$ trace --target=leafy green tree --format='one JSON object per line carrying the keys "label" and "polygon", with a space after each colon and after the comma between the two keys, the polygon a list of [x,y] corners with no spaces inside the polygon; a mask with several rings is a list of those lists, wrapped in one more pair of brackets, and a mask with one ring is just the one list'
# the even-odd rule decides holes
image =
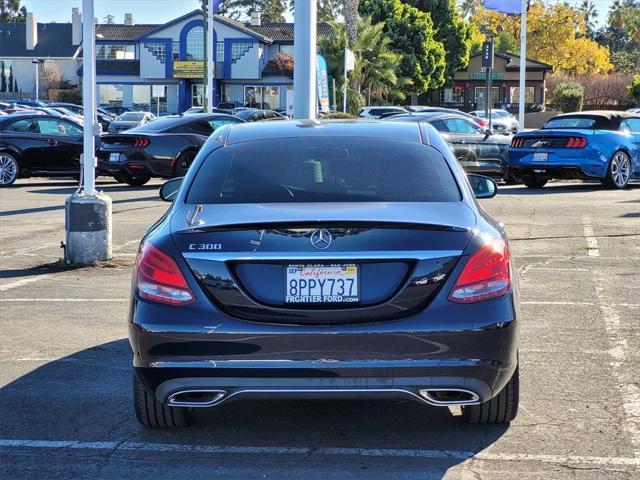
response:
{"label": "leafy green tree", "polygon": [[[248,17],[254,12],[260,12],[262,19],[265,23],[276,22],[285,22],[284,14],[287,10],[288,0],[221,0],[219,10],[220,14],[236,19],[240,19],[244,17]],[[207,0],[202,0],[205,5]]]}
{"label": "leafy green tree", "polygon": [[[318,0],[317,15],[317,20],[320,22],[327,22],[336,21],[339,17],[343,15],[344,8],[344,4],[343,0]],[[295,0],[290,0],[290,11],[295,14]]]}
{"label": "leafy green tree", "polygon": [[430,15],[435,30],[434,39],[442,43],[446,52],[446,61],[445,79],[451,80],[457,71],[467,67],[471,50],[471,29],[469,24],[460,14],[455,0],[403,0],[407,3]]}
{"label": "leafy green tree", "polygon": [[20,5],[20,0],[0,0],[0,23],[24,23],[26,20],[27,12],[26,7]]}
{"label": "leafy green tree", "polygon": [[5,64],[3,60],[0,64],[0,92],[6,92],[7,90],[7,79],[5,71]]}
{"label": "leafy green tree", "polygon": [[598,38],[599,42],[609,47],[611,54],[611,59],[616,71],[622,73],[632,73],[640,71],[640,0],[615,0],[611,5],[608,14],[607,26],[600,31]]}
{"label": "leafy green tree", "polygon": [[14,90],[12,91],[16,92],[19,92],[18,84],[17,79],[14,79]]}
{"label": "leafy green tree", "polygon": [[14,82],[13,70],[13,66],[11,64],[9,68],[8,86],[8,90],[9,92],[13,92]]}
{"label": "leafy green tree", "polygon": [[568,112],[581,111],[584,103],[584,86],[575,82],[565,82],[567,83],[562,83],[557,86],[553,94],[553,99],[551,102],[552,107],[563,112]]}
{"label": "leafy green tree", "polygon": [[373,23],[385,22],[384,34],[391,39],[390,46],[392,50],[402,55],[397,75],[410,79],[412,83],[404,90],[407,95],[418,95],[430,89],[436,89],[445,83],[446,55],[444,46],[434,38],[435,31],[430,16],[410,5],[403,3],[399,0],[362,0],[359,9],[359,13],[364,16],[370,16]]}

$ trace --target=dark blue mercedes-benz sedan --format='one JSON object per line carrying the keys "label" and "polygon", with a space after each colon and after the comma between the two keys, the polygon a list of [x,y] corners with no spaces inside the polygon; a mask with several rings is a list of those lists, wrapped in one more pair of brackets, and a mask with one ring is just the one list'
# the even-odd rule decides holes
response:
{"label": "dark blue mercedes-benz sedan", "polygon": [[504,231],[475,201],[495,195],[497,186],[491,179],[465,174],[436,130],[427,123],[285,121],[225,126],[216,131],[195,159],[185,178],[169,180],[161,189],[161,198],[174,202],[168,211],[148,232],[141,243],[133,278],[129,328],[135,371],[133,382],[135,414],[142,424],[153,428],[187,425],[191,409],[246,398],[405,398],[435,406],[460,406],[467,421],[478,423],[510,422],[517,414],[519,389],[517,336],[519,308],[517,284]]}

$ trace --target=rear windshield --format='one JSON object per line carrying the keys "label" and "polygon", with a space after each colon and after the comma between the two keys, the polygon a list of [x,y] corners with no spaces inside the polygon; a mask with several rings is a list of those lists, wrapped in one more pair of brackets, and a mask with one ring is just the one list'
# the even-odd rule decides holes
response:
{"label": "rear windshield", "polygon": [[383,139],[330,137],[325,139],[273,139],[243,143],[218,149],[209,154],[193,180],[186,203],[278,203],[331,202],[448,202],[460,200],[460,194],[453,176],[441,154],[434,149],[418,143]]}
{"label": "rear windshield", "polygon": [[167,117],[163,117],[130,130],[128,131],[143,132],[158,132],[172,127],[180,123],[183,117],[173,116],[169,116]]}
{"label": "rear windshield", "polygon": [[127,121],[138,121],[143,119],[144,117],[144,113],[123,113],[118,119],[118,120]]}
{"label": "rear windshield", "polygon": [[543,129],[573,129],[577,128],[588,129],[593,127],[596,121],[595,119],[586,117],[566,117],[562,118],[558,118],[549,120],[543,127]]}

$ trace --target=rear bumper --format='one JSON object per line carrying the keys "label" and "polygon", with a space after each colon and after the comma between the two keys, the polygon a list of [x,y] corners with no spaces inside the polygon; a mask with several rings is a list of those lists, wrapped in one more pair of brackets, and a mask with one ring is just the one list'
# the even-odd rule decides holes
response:
{"label": "rear bumper", "polygon": [[[108,175],[120,175],[124,174],[134,176],[147,175],[157,177],[167,177],[167,171],[159,171],[154,164],[156,163],[143,150],[120,152],[98,151],[98,169]],[[111,153],[117,153],[126,158],[122,161],[112,162],[108,160]]]}
{"label": "rear bumper", "polygon": [[377,397],[381,395],[398,396],[421,400],[418,391],[424,388],[462,389],[473,392],[482,402],[490,399],[503,388],[517,366],[517,325],[513,294],[474,305],[455,305],[447,307],[453,316],[451,320],[434,321],[432,316],[438,312],[437,305],[430,306],[431,315],[421,314],[395,321],[361,324],[320,326],[278,325],[244,321],[225,316],[203,316],[197,321],[189,316],[164,324],[157,323],[161,309],[154,305],[134,299],[129,333],[136,371],[147,387],[161,401],[165,401],[171,393],[184,388],[224,390],[228,399],[253,395],[288,397],[301,395]]}
{"label": "rear bumper", "polygon": [[592,176],[587,174],[583,169],[577,166],[554,165],[552,166],[539,165],[533,166],[518,166],[514,165],[510,168],[512,173],[519,176],[532,176],[553,179],[586,179],[593,178]]}

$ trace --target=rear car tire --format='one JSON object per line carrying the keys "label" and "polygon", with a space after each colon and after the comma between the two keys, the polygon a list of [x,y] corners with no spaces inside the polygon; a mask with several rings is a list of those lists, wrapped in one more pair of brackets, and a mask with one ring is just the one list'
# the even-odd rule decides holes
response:
{"label": "rear car tire", "polygon": [[544,178],[532,176],[522,176],[521,179],[522,183],[529,188],[541,188],[545,186],[548,180]]}
{"label": "rear car tire", "polygon": [[519,367],[517,367],[513,375],[502,391],[489,401],[476,405],[462,406],[464,420],[469,423],[481,424],[498,423],[507,423],[515,419],[518,411],[519,399]]}
{"label": "rear car tire", "polygon": [[0,152],[0,187],[7,187],[13,184],[17,179],[20,171],[18,162],[13,156],[5,152]]}
{"label": "rear car tire", "polygon": [[178,157],[174,169],[174,177],[181,177],[185,176],[188,170],[196,156],[196,152],[190,150],[182,153]]}
{"label": "rear car tire", "polygon": [[631,175],[631,164],[629,156],[623,151],[616,151],[610,160],[605,178],[600,181],[605,187],[613,189],[623,189],[628,185]]}
{"label": "rear car tire", "polygon": [[143,426],[151,428],[168,428],[183,427],[189,425],[188,409],[176,407],[169,407],[162,403],[157,401],[153,394],[149,393],[138,376],[134,373],[133,378],[133,386],[134,408],[136,417]]}

